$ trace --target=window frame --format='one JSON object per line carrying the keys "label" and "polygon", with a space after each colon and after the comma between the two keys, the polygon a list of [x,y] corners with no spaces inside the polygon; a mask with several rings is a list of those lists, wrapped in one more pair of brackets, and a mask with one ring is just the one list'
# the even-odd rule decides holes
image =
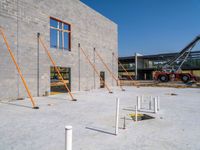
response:
{"label": "window frame", "polygon": [[[64,50],[71,51],[71,24],[65,21],[63,21],[57,18],[51,16],[49,17],[50,31],[50,35],[51,33],[51,29],[56,30],[57,32],[57,44],[56,48],[59,49],[62,49],[64,52]],[[68,43],[68,48],[65,48],[64,37],[64,33],[68,33],[69,34]],[[51,19],[56,21],[58,22],[58,26],[57,28],[52,26],[51,25],[50,23]],[[60,40],[59,42],[60,38],[60,31],[62,34],[62,47],[60,48]],[[64,30],[64,24],[68,25],[69,27],[69,29],[68,30]],[[52,47],[51,42],[51,34],[50,36],[50,46],[51,48],[55,48],[56,47]],[[62,25],[62,29],[59,28],[59,23],[63,24]]]}

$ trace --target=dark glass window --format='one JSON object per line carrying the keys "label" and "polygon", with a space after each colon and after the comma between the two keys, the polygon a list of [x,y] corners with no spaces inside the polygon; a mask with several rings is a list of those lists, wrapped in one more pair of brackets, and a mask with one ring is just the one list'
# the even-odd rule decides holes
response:
{"label": "dark glass window", "polygon": [[64,34],[65,39],[64,40],[64,47],[65,49],[69,49],[70,47],[70,45],[66,43],[69,43],[70,39],[70,33],[64,33],[65,35]]}
{"label": "dark glass window", "polygon": [[50,46],[54,48],[57,48],[57,31],[53,29],[50,29],[50,42],[51,40],[50,44],[52,44]]}
{"label": "dark glass window", "polygon": [[50,18],[50,46],[53,48],[57,48],[65,50],[70,50],[71,48],[71,43],[70,45],[71,40],[71,36],[70,38],[71,32],[70,34],[71,30],[71,29],[70,25],[66,23],[53,18]]}
{"label": "dark glass window", "polygon": [[57,28],[58,26],[58,22],[56,20],[52,19],[50,19],[50,26],[53,27]]}
{"label": "dark glass window", "polygon": [[64,24],[64,30],[70,30],[70,26],[66,24]]}
{"label": "dark glass window", "polygon": [[63,45],[63,32],[59,31],[59,47],[60,49],[64,48]]}

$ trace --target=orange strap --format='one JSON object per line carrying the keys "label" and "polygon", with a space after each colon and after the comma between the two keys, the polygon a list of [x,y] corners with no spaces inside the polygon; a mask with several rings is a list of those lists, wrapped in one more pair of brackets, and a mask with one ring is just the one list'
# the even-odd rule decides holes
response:
{"label": "orange strap", "polygon": [[99,77],[102,82],[104,82],[105,86],[109,92],[109,93],[113,93],[110,89],[106,83],[101,77],[97,69],[96,70],[96,66],[91,62],[89,58],[81,47],[80,48],[81,50],[88,61],[89,63],[93,68],[96,73]]}
{"label": "orange strap", "polygon": [[[103,59],[97,51],[95,50],[96,53],[99,58],[104,65],[105,67],[111,75],[113,78],[113,80],[114,78],[117,83],[118,86],[118,81],[120,80],[116,77],[115,76],[111,70],[104,61]],[[120,89],[121,88],[123,90],[124,90],[121,85],[119,82]]]}
{"label": "orange strap", "polygon": [[115,57],[118,62],[118,63],[122,68],[128,75],[131,80],[133,80],[133,78],[131,76],[124,67],[118,59],[114,54],[113,52],[113,56]]}
{"label": "orange strap", "polygon": [[76,101],[76,98],[75,100],[67,85],[64,81],[64,80],[55,62],[51,56],[50,52],[48,51],[47,47],[44,43],[42,39],[39,37],[39,41],[40,41],[42,45],[50,60],[56,71],[61,79],[61,80],[63,83],[65,87],[73,101]]}
{"label": "orange strap", "polygon": [[26,82],[26,81],[23,76],[20,68],[19,65],[18,65],[16,60],[13,54],[9,45],[6,37],[3,31],[4,30],[0,28],[0,32],[2,36],[7,47],[7,51],[8,50],[13,61],[20,76],[25,88],[30,99],[32,104],[33,108],[37,109],[40,107],[37,107],[35,103],[31,93]]}

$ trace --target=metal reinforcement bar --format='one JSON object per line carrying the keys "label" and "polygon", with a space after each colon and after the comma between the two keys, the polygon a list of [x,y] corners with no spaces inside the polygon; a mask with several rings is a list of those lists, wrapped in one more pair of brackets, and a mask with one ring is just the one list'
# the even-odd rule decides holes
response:
{"label": "metal reinforcement bar", "polygon": [[69,94],[72,100],[72,101],[76,101],[78,100],[74,98],[71,92],[68,87],[64,81],[64,80],[55,62],[51,56],[50,52],[48,51],[47,47],[43,41],[40,36],[40,34],[38,34],[38,37],[40,42],[48,56],[50,60],[56,71],[61,79],[62,83],[63,81],[64,86]]}
{"label": "metal reinforcement bar", "polygon": [[35,109],[39,109],[38,105],[37,107],[31,93],[26,82],[26,81],[23,76],[20,68],[19,65],[18,65],[13,53],[9,45],[6,37],[2,28],[0,28],[0,32],[4,40],[5,45],[6,43],[7,49],[8,50],[13,61],[20,76],[24,86],[30,99],[32,104],[32,108]]}
{"label": "metal reinforcement bar", "polygon": [[88,61],[89,63],[92,67],[96,73],[99,77],[102,82],[104,82],[106,89],[110,92],[108,93],[113,93],[110,89],[105,81],[103,80],[98,71],[96,68],[96,66],[94,65],[86,54],[84,50],[80,47],[80,43],[79,46],[79,47],[82,52]]}
{"label": "metal reinforcement bar", "polygon": [[[102,57],[100,55],[96,50],[94,50],[96,53],[98,57],[101,61],[112,77],[116,82],[118,86],[119,85],[122,91],[125,91],[125,88],[124,90],[119,82],[119,79],[117,77],[116,78],[114,74],[108,66],[104,61]],[[119,84],[118,85],[118,83],[119,83]]]}
{"label": "metal reinforcement bar", "polygon": [[130,76],[132,75],[129,75],[128,71],[127,71],[118,59],[113,52],[112,54],[116,59],[118,62],[118,63],[127,74],[132,81],[134,79]]}

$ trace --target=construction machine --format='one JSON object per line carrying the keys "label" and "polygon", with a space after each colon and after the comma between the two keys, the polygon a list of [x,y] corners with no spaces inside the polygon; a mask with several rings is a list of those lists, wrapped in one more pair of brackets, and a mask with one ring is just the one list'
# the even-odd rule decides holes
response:
{"label": "construction machine", "polygon": [[154,79],[161,82],[166,82],[176,80],[180,80],[184,82],[185,83],[187,83],[191,81],[196,81],[196,77],[193,74],[189,73],[183,73],[181,72],[181,68],[184,63],[188,58],[190,54],[190,53],[195,46],[200,40],[200,35],[199,35],[176,55],[174,58],[170,60],[162,66],[160,71],[156,71],[154,74]]}

